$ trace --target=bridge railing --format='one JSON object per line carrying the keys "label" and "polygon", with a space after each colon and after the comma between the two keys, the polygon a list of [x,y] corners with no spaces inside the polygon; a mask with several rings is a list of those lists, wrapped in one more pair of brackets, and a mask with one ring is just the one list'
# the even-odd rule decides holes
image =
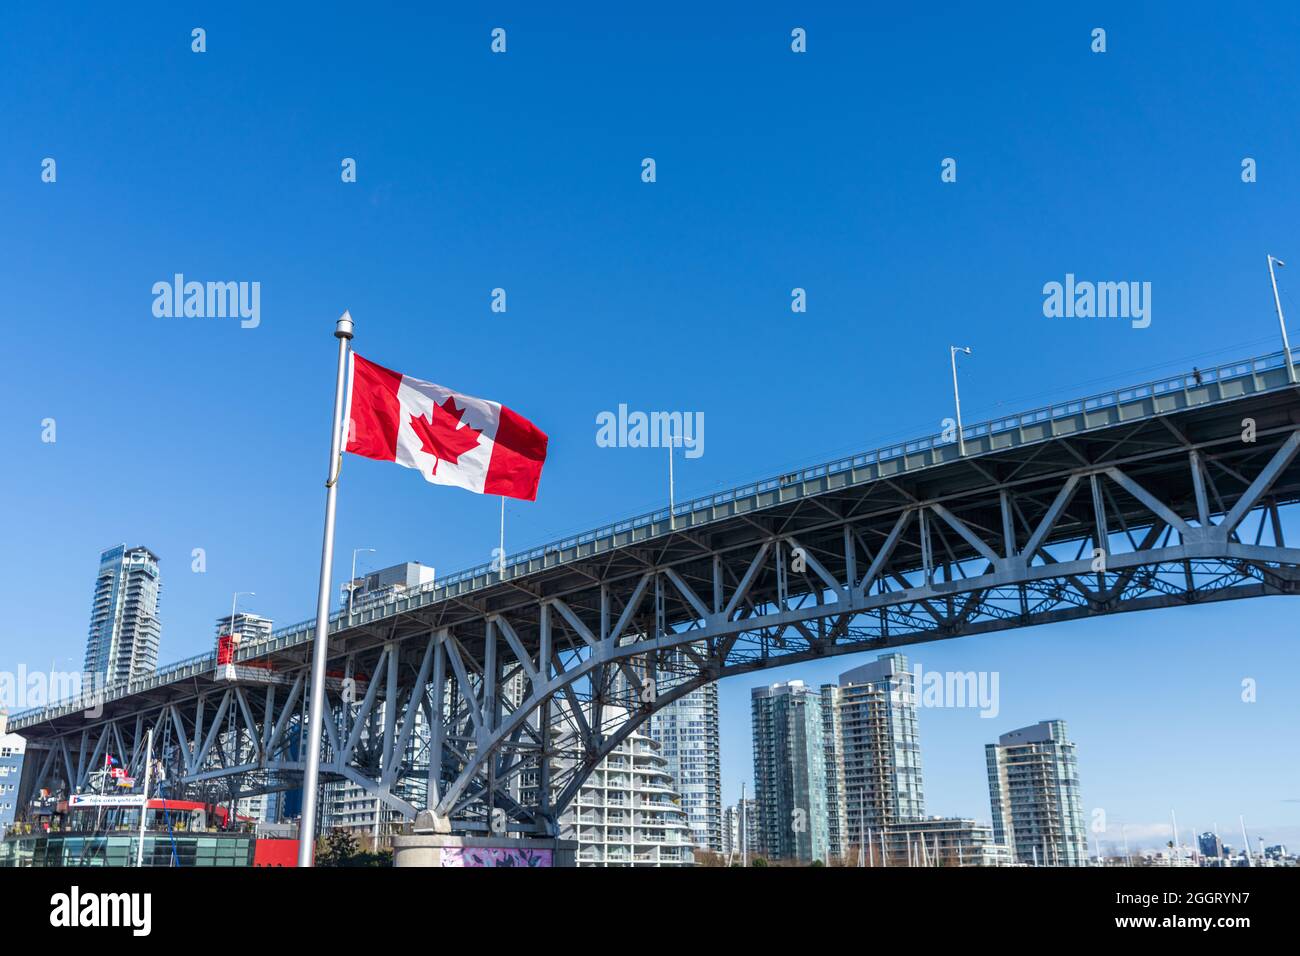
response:
{"label": "bridge railing", "polygon": [[[538,570],[535,561],[547,568],[564,562],[563,553],[606,542],[681,517],[690,517],[693,528],[714,519],[706,513],[719,506],[773,492],[780,492],[802,483],[897,460],[902,471],[910,470],[907,456],[956,445],[956,438],[938,433],[895,443],[675,504],[671,512],[665,507],[508,556],[501,566],[488,562],[446,576],[417,588],[362,602],[330,615],[330,631],[338,630],[347,617],[360,624],[442,600],[445,596]],[[1188,391],[1269,372],[1286,366],[1285,353],[1281,351],[1106,391],[968,425],[962,431],[964,439],[971,441],[1047,422],[1150,399],[1157,399],[1181,394],[1185,407],[1213,401],[1190,401]],[[173,664],[146,678],[117,683],[47,708],[33,708],[11,715],[11,724],[44,711],[53,717],[77,711],[82,700],[109,700],[215,668],[215,653],[207,653]],[[316,624],[314,618],[274,630],[269,637],[240,644],[235,659],[248,660],[310,640]],[[1300,364],[1300,347],[1292,348],[1292,361]],[[913,467],[930,467],[931,461]]]}
{"label": "bridge railing", "polygon": [[[17,720],[40,713],[52,718],[82,711],[93,711],[107,702],[181,679],[209,672],[215,665],[215,653],[209,652],[172,663],[148,675],[104,684],[100,687],[83,688],[76,696],[44,707],[36,707],[15,713],[10,720]],[[83,681],[94,682],[94,675],[83,675]]]}
{"label": "bridge railing", "polygon": [[[962,435],[969,441],[1021,427],[1233,379],[1243,378],[1285,366],[1284,352],[1279,352],[1199,370],[1199,381],[1189,372],[1041,407],[965,426]],[[420,599],[437,594],[436,601],[451,588],[481,579],[490,584],[493,579],[512,579],[514,570],[556,554],[670,520],[669,509],[665,507],[507,556],[501,566],[488,562],[448,575],[420,587],[356,603],[351,611],[357,621],[370,621],[399,609],[422,606],[433,601]],[[916,452],[956,444],[956,436],[945,439],[942,432],[916,439],[896,443],[679,503],[672,510],[673,517],[684,517],[717,506],[814,479],[904,457]],[[241,645],[239,658],[253,657],[297,641],[289,640],[314,631],[314,618],[276,631],[261,643]],[[348,615],[346,610],[331,616],[332,625]],[[1293,361],[1300,361],[1300,347],[1293,349]]]}

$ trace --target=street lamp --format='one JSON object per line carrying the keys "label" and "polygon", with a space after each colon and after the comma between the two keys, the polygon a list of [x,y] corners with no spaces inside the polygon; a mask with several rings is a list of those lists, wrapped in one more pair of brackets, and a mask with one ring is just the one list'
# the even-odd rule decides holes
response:
{"label": "street lamp", "polygon": [[355,582],[356,558],[358,553],[365,552],[369,552],[374,553],[376,549],[372,548],[358,548],[353,550],[352,555],[352,568],[348,588],[348,625],[350,626],[352,622],[353,596],[355,589]]}
{"label": "street lamp", "polygon": [[669,508],[670,530],[675,530],[675,499],[673,450],[674,438],[671,428],[671,421],[666,427],[668,434],[668,448]]}
{"label": "street lamp", "polygon": [[1274,266],[1284,267],[1285,263],[1269,254],[1267,257],[1270,275],[1281,332],[1288,373],[1288,382],[1294,385],[1297,381],[1284,319],[1275,275]]}
{"label": "street lamp", "polygon": [[950,346],[950,357],[951,361],[956,412],[956,420],[959,449],[959,455],[964,457],[965,453],[963,429],[961,415],[956,362],[956,353],[962,352],[968,355],[972,354],[971,348],[965,347]]}
{"label": "street lamp", "polygon": [[235,636],[235,623],[237,599],[241,595],[252,596],[256,596],[256,592],[243,592],[235,591],[232,597],[232,612],[230,618],[230,631],[229,636],[233,639]]}

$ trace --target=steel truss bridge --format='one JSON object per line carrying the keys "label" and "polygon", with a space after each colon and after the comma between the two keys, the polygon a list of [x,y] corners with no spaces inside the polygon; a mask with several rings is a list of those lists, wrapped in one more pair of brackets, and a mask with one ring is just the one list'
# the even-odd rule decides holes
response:
{"label": "steel truss bridge", "polygon": [[[710,681],[801,661],[1129,611],[1298,592],[1300,549],[1285,544],[1283,526],[1300,497],[1300,394],[1280,353],[967,426],[964,456],[952,436],[911,441],[689,502],[513,557],[503,569],[480,567],[332,621],[322,779],[352,782],[408,820],[424,809],[457,832],[551,833],[593,766],[655,711]],[[149,727],[166,764],[170,793],[220,801],[299,787],[304,767],[304,715],[313,621],[239,648],[234,664],[218,666],[212,654],[182,662],[155,675],[14,718],[10,727],[30,739],[20,805],[39,788],[82,790],[109,751],[139,776]]]}

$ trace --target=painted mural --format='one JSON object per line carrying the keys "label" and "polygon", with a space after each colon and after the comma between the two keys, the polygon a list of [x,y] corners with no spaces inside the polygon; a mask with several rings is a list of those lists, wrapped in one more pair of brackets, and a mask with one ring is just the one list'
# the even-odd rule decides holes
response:
{"label": "painted mural", "polygon": [[553,850],[477,847],[448,847],[441,850],[442,867],[553,867]]}

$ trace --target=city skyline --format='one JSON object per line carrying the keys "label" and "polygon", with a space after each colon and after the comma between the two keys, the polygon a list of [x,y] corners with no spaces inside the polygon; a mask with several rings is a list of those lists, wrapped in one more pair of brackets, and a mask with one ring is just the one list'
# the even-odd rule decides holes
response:
{"label": "city skyline", "polygon": [[[978,707],[917,707],[922,740],[927,816],[966,817],[991,824],[985,746],[1007,731],[1060,715],[1069,723],[1073,740],[1080,745],[1079,759],[1088,854],[1092,854],[1095,835],[1103,849],[1119,852],[1126,837],[1131,850],[1162,848],[1171,837],[1170,810],[1177,811],[1182,844],[1217,824],[1224,842],[1236,848],[1242,844],[1238,816],[1245,815],[1253,854],[1260,836],[1268,843],[1295,843],[1300,833],[1292,803],[1279,798],[1273,818],[1245,809],[1265,805],[1253,790],[1254,769],[1232,757],[1241,723],[1218,725],[1219,719],[1249,705],[1240,702],[1241,686],[1221,681],[1219,701],[1201,701],[1207,710],[1195,723],[1211,733],[1209,748],[1224,755],[1225,765],[1212,775],[1196,761],[1204,756],[1199,746],[1172,756],[1169,742],[1147,746],[1142,737],[1133,737],[1127,746],[1098,753],[1086,728],[1113,725],[1116,738],[1124,737],[1120,724],[1097,695],[1072,697],[1067,706],[1047,688],[1033,694],[1033,703],[1016,703],[1007,692],[1033,665],[1022,660],[1009,668],[1004,662],[1033,642],[1033,629],[998,637],[1001,647],[991,663],[1001,664],[1002,712],[994,719],[980,718]],[[965,673],[978,670],[977,655],[951,641],[907,648],[912,665],[922,664],[926,671]],[[1195,687],[1193,678],[1203,674],[1204,663],[1176,657],[1162,664],[1142,712],[1157,716],[1167,694],[1185,694],[1176,677],[1186,674],[1184,687]],[[771,671],[772,682],[798,679],[810,684],[832,682],[852,664],[868,665],[875,657],[869,652],[833,660],[783,667]],[[743,782],[752,796],[754,785],[748,749],[723,746],[724,804],[735,804]],[[724,741],[749,728],[748,697],[734,700],[724,685],[720,693]],[[1095,671],[1084,662],[1078,683],[1106,677],[1107,665],[1099,661]],[[1103,810],[1107,829],[1094,835],[1093,813]],[[1089,622],[1074,622],[1063,627],[1087,632]],[[1193,615],[1211,608],[1179,609],[1178,614]],[[1152,747],[1163,748],[1154,763],[1148,759]],[[1078,641],[1096,648],[1096,641],[1081,634]],[[1129,804],[1147,808],[1136,812],[1124,812]],[[1267,760],[1270,751],[1260,748],[1261,759]],[[1284,768],[1271,768],[1285,779]],[[1168,784],[1182,778],[1187,784]]]}
{"label": "city skyline", "polygon": [[[1169,825],[1154,813],[1151,819],[1108,822],[1106,829],[1100,833],[1093,833],[1090,815],[1099,805],[1089,801],[1086,785],[1083,789],[1085,816],[1088,820],[1087,839],[1087,852],[1092,854],[1094,835],[1102,847],[1118,851],[1126,838],[1135,853],[1140,846],[1161,847],[1171,837]],[[745,771],[733,769],[747,765],[748,747],[737,748],[733,739],[731,747],[720,747],[720,757],[724,779],[736,785],[730,791],[724,782],[719,808],[719,823],[723,808],[733,806],[739,794],[739,781],[747,782],[751,798],[754,785],[752,776],[745,777]],[[373,568],[357,580],[367,580],[383,593],[388,593],[399,579],[428,583],[432,575],[432,569],[420,567],[417,562],[404,562],[385,568]],[[1190,838],[1208,830],[1216,823],[1229,835],[1223,837],[1223,843],[1236,847],[1242,842],[1230,836],[1239,829],[1232,824],[1242,813],[1227,805],[1222,813],[1205,815],[1214,818],[1207,821],[1187,815],[1186,801],[1183,801],[1186,824],[1180,828],[1180,837],[1186,846],[1194,841]],[[1270,823],[1266,818],[1254,822],[1251,815],[1247,815],[1247,822],[1251,830],[1251,853],[1255,852],[1260,838],[1266,843],[1300,843],[1300,824]],[[927,812],[927,817],[967,817],[987,823],[991,822],[986,793],[984,804],[962,805],[942,812]],[[824,663],[835,673],[831,679],[837,681],[848,663],[860,661],[856,668],[869,667],[877,661],[872,651],[858,655],[851,655]],[[743,682],[737,679],[717,684],[720,700],[735,696],[737,692],[746,693],[746,701],[755,686],[763,687],[767,684],[741,686]],[[250,611],[238,611],[235,618],[241,625],[247,620],[251,632],[266,635],[268,619]],[[940,712],[949,710],[974,716],[982,725],[973,697],[969,706],[956,708],[925,706],[918,708],[922,712],[929,711],[937,716]],[[347,580],[346,575],[338,589],[337,611],[347,607]],[[820,666],[814,663],[780,668],[772,673],[779,674],[787,670],[796,675],[807,673],[807,669]],[[956,779],[952,771],[937,767],[927,772],[927,785],[930,772],[940,778]],[[216,619],[216,630],[219,635],[222,623],[231,620],[229,613]],[[940,742],[935,749],[951,753],[951,745]],[[1037,723],[1044,718],[1040,717],[1020,721],[1026,725]],[[922,646],[922,652],[933,651],[944,645]],[[960,788],[969,794],[972,790],[966,781],[961,781]],[[735,685],[735,691],[727,695],[723,690],[729,685]],[[162,653],[161,664],[169,663],[173,659]],[[152,556],[152,552],[145,548],[127,549],[144,551]],[[809,681],[800,675],[790,679]],[[964,674],[970,672],[958,667],[957,672]],[[1171,809],[1177,809],[1179,801],[1175,801]],[[105,556],[118,549],[107,549]],[[992,724],[1000,727],[1000,718]],[[922,662],[914,660],[913,667]],[[913,648],[910,653],[915,655],[917,649]],[[358,584],[359,595],[363,584]],[[935,667],[924,668],[933,672]],[[1204,611],[1210,608],[1201,608],[1196,611]],[[709,846],[699,846],[707,851]],[[1137,615],[1138,619],[1149,615]],[[16,711],[24,708],[11,708]]]}
{"label": "city skyline", "polygon": [[[1089,52],[1087,23],[1068,10],[1036,9],[995,30],[981,11],[855,11],[801,18],[810,53],[790,53],[790,14],[762,6],[743,25],[717,11],[693,13],[691,29],[616,21],[610,35],[536,11],[515,11],[508,56],[489,54],[486,25],[470,13],[414,14],[405,35],[446,39],[437,58],[415,44],[394,49],[393,22],[357,22],[342,66],[334,27],[276,11],[208,16],[211,50],[191,54],[186,25],[163,13],[127,27],[104,10],[87,14],[84,35],[55,37],[31,11],[6,13],[14,84],[0,93],[11,133],[0,166],[12,228],[0,240],[12,276],[11,373],[0,384],[9,467],[0,476],[12,542],[0,566],[19,600],[0,623],[0,674],[78,670],[86,638],[86,593],[104,542],[143,542],[158,555],[165,580],[160,662],[206,653],[233,592],[256,591],[239,609],[288,626],[313,615],[336,315],[350,308],[363,354],[523,407],[553,438],[537,502],[504,505],[504,551],[511,553],[666,505],[670,456],[661,448],[599,445],[596,416],[624,407],[708,415],[707,451],[673,460],[676,501],[944,428],[957,367],[967,424],[1280,348],[1265,254],[1280,256],[1280,303],[1295,324],[1298,193],[1289,179],[1294,105],[1294,10],[1252,8],[1214,25],[1144,9],[1107,9],[1110,52]],[[1060,715],[1079,745],[1085,819],[1103,810],[1106,842],[1158,840],[1174,808],[1185,831],[1235,831],[1238,814],[1272,843],[1300,844],[1300,788],[1293,735],[1300,709],[1288,683],[1300,667],[1286,598],[1264,598],[1074,621],[906,648],[928,671],[999,674],[999,713],[922,705],[927,813],[988,819],[982,748],[1002,732]],[[331,604],[359,547],[357,575],[411,560],[451,572],[489,562],[501,542],[500,501],[423,485],[376,462],[350,459],[343,468]],[[1151,325],[1044,314],[1043,288],[1068,276],[1150,283]],[[261,322],[156,315],[152,285],[173,278],[260,283]],[[718,684],[723,806],[750,780],[748,680]],[[766,671],[762,683],[799,679],[815,687],[874,657],[871,651]],[[200,102],[203,120],[160,151],[155,116],[190,116]],[[106,54],[118,83],[85,86],[85,63]],[[58,158],[58,182],[40,180],[45,156]],[[339,181],[343,158],[356,159],[357,181]],[[791,312],[793,288],[805,290],[808,312]],[[657,159],[657,181],[640,180],[645,157]],[[509,291],[508,312],[491,310],[496,288]],[[620,374],[589,374],[601,359],[619,363]],[[1258,182],[1241,179],[1246,157],[1258,162]],[[877,89],[860,101],[826,91]],[[646,371],[621,374],[630,356]],[[948,156],[960,174],[940,179]]]}

